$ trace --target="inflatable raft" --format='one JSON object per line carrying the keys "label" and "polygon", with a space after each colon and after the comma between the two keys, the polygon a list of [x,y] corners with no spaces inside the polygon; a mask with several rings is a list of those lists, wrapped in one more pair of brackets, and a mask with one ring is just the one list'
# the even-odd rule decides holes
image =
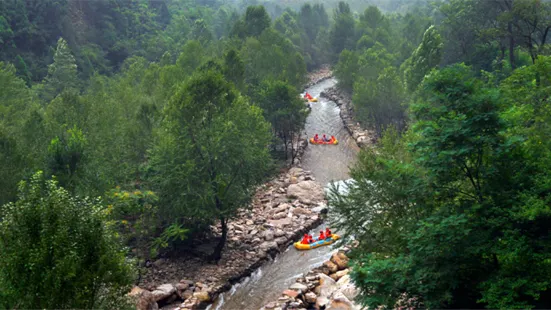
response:
{"label": "inflatable raft", "polygon": [[326,142],[319,140],[317,142],[312,138],[310,138],[310,143],[313,144],[334,144],[334,145],[338,144],[338,140],[336,139],[332,141]]}
{"label": "inflatable raft", "polygon": [[340,238],[340,236],[332,233],[331,238],[322,240],[320,242],[319,240],[313,243],[309,244],[303,244],[299,241],[294,243],[295,248],[298,250],[308,250],[316,248],[322,246],[329,245],[333,243]]}
{"label": "inflatable raft", "polygon": [[309,102],[318,102],[318,99],[316,98],[311,98],[313,99],[308,99]]}

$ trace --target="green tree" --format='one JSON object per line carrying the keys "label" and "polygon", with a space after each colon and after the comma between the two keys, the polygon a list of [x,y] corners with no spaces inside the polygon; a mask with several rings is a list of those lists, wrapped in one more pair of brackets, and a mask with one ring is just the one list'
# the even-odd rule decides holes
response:
{"label": "green tree", "polygon": [[367,126],[374,128],[376,133],[380,136],[387,127],[391,126],[401,131],[405,126],[405,106],[402,105],[405,98],[405,93],[402,82],[395,67],[387,67],[378,75],[377,79],[367,80],[361,78],[355,82],[354,89],[353,102],[358,119]]}
{"label": "green tree", "polygon": [[48,102],[64,90],[78,87],[77,70],[76,62],[67,43],[63,38],[59,38],[54,56],[54,62],[48,66],[48,74],[45,79],[44,82],[43,98]]}
{"label": "green tree", "polygon": [[160,212],[169,223],[186,224],[190,227],[198,222],[209,223],[218,219],[222,229],[222,236],[212,256],[213,260],[219,260],[227,237],[228,221],[242,208],[247,206],[256,186],[264,179],[270,165],[270,157],[266,147],[270,139],[269,124],[263,119],[261,109],[251,105],[233,89],[220,73],[212,71],[199,71],[189,80],[180,86],[166,108],[163,129],[152,155],[151,164],[154,173],[153,180],[162,202]]}
{"label": "green tree", "polygon": [[440,35],[433,25],[426,30],[421,43],[417,49],[413,53],[410,59],[407,60],[404,65],[406,68],[404,73],[407,89],[410,92],[414,92],[426,74],[427,74],[434,68],[440,64],[443,45]]}
{"label": "green tree", "polygon": [[289,151],[287,146],[291,145],[291,163],[293,163],[299,147],[295,147],[294,143],[298,143],[300,139],[300,135],[304,127],[307,115],[305,110],[303,101],[296,96],[297,91],[290,85],[282,81],[274,81],[272,82],[267,82],[265,87],[261,94],[262,98],[261,106],[263,109],[265,117],[272,125],[273,133],[284,143],[285,158],[288,159]]}
{"label": "green tree", "polygon": [[27,182],[20,182],[18,201],[3,206],[0,210],[2,221],[0,225],[0,304],[3,308],[103,308],[124,307],[124,296],[132,281],[132,270],[114,233],[107,224],[103,207],[98,199],[94,199],[73,197],[54,180],[45,180],[42,173],[38,172]]}
{"label": "green tree", "polygon": [[353,39],[355,36],[355,22],[349,6],[347,3],[341,1],[336,9],[335,9],[333,18],[334,22],[330,30],[329,37],[329,48],[331,49],[334,61],[336,62],[341,51],[345,49],[351,49],[354,45]]}
{"label": "green tree", "polygon": [[346,90],[350,92],[352,91],[358,70],[358,58],[357,53],[344,49],[339,56],[339,60],[335,67],[334,72],[335,76],[338,80],[338,84],[339,88]]}
{"label": "green tree", "polygon": [[234,83],[234,84],[238,90],[244,91],[244,85],[245,66],[237,51],[232,49],[227,52],[224,56],[224,75],[227,80]]}
{"label": "green tree", "polygon": [[75,126],[59,137],[52,139],[48,148],[48,154],[47,165],[50,173],[57,176],[62,186],[70,189],[74,189],[78,180],[77,174],[81,169],[82,163],[84,159],[85,149],[87,141],[81,130]]}

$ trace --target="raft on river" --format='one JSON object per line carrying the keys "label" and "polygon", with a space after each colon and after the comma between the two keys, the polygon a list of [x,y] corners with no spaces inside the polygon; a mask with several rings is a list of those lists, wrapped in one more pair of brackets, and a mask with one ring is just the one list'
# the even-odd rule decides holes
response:
{"label": "raft on river", "polygon": [[313,144],[334,144],[334,145],[338,144],[338,140],[337,139],[331,140],[327,142],[321,140],[321,139],[317,141],[314,140],[314,138],[310,138],[310,143]]}
{"label": "raft on river", "polygon": [[295,248],[298,250],[308,250],[316,248],[322,246],[329,245],[333,243],[337,240],[340,239],[340,236],[335,234],[331,234],[331,238],[328,238],[323,240],[319,240],[310,244],[304,244],[299,241],[294,243]]}

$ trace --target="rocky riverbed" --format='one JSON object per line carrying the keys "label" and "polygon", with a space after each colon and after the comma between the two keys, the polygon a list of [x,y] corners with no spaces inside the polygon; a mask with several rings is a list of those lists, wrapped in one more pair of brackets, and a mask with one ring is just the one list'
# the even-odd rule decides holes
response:
{"label": "rocky riverbed", "polygon": [[336,103],[340,110],[340,115],[344,125],[347,130],[357,143],[359,147],[363,147],[373,145],[376,141],[376,136],[374,132],[370,130],[363,129],[358,122],[354,121],[354,112],[350,95],[345,92],[340,90],[336,86],[327,89],[319,95]]}
{"label": "rocky riverbed", "polygon": [[351,281],[349,273],[350,271],[348,264],[349,260],[346,254],[349,250],[348,246],[332,255],[331,259],[296,280],[288,289],[283,291],[281,296],[277,301],[273,301],[265,305],[261,310],[313,309],[338,310],[355,310],[362,308],[353,302],[354,298],[358,295],[358,291]]}

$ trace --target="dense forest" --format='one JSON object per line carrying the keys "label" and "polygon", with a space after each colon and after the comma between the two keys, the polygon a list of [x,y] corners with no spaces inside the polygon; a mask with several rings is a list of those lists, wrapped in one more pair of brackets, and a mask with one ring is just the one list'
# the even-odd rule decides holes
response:
{"label": "dense forest", "polygon": [[549,218],[551,205],[551,38],[551,2],[542,0],[354,1],[349,2],[177,0],[100,0],[0,1],[0,292],[0,308],[122,308],[123,298],[145,262],[163,253],[188,248],[208,237],[210,225],[220,225],[223,234],[209,260],[218,261],[225,246],[228,221],[249,204],[256,188],[293,160],[295,137],[300,136],[307,114],[299,94],[306,83],[306,74],[330,63],[340,89],[351,94],[357,121],[377,134],[378,144],[363,150],[350,173],[355,182],[346,196],[335,192],[330,200],[341,230],[361,241],[353,253],[353,279],[361,291],[360,302],[371,307],[391,307],[409,300],[412,305],[431,308],[548,308],[551,303]]}

